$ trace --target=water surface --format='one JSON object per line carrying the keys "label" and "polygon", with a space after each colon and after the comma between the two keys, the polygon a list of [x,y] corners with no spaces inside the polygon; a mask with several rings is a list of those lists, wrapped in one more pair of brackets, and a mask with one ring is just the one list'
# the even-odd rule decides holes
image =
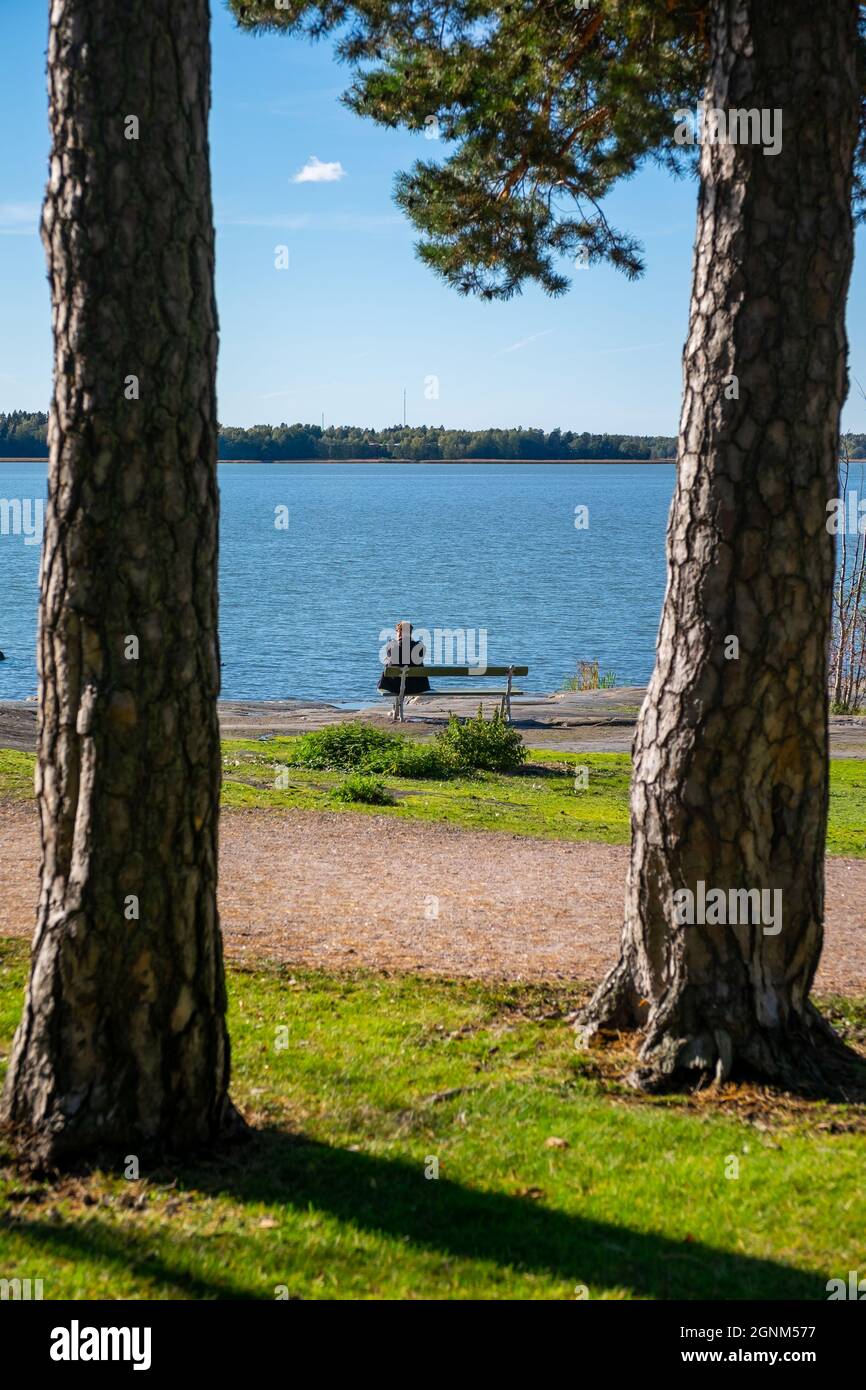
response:
{"label": "water surface", "polygon": [[[382,631],[403,617],[426,629],[486,629],[488,662],[529,664],[526,690],[555,690],[579,659],[596,660],[622,683],[643,683],[650,675],[664,586],[664,539],[675,469],[673,465],[511,464],[225,464],[219,466],[221,497],[221,634],[224,698],[272,699],[294,697],[366,702],[374,698]],[[0,540],[0,661],[0,698],[13,699],[36,693],[35,634],[39,548],[20,535],[2,534]],[[45,465],[0,462],[0,499],[45,497]],[[588,508],[588,528],[576,529],[576,508]]]}

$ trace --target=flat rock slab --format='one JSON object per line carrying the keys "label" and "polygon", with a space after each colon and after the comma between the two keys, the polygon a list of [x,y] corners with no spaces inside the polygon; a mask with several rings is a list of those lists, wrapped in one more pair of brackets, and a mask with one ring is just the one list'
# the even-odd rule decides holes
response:
{"label": "flat rock slab", "polygon": [[[644,695],[644,687],[619,687],[614,690],[527,695],[513,701],[513,719],[528,746],[567,752],[630,752],[636,717]],[[269,701],[223,701],[219,703],[220,728],[223,738],[263,738],[299,734],[354,718],[382,727],[395,727],[389,722],[390,699],[356,710],[325,702],[297,700]],[[478,699],[455,699],[446,693],[406,707],[407,720],[399,729],[414,738],[431,737],[443,727],[451,711],[467,716],[476,713]],[[0,748],[34,750],[36,745],[37,708],[35,701],[0,701]],[[866,758],[866,717],[833,717],[830,722],[831,755],[838,757]],[[499,702],[494,697],[481,702],[488,718]]]}
{"label": "flat rock slab", "polygon": [[[451,977],[537,981],[596,982],[617,956],[628,854],[627,846],[561,842],[348,812],[223,811],[220,842],[220,910],[228,956],[238,961],[266,958],[293,965],[334,970],[369,968]],[[816,983],[819,991],[860,994],[866,990],[866,861],[834,858],[827,860],[826,941]],[[4,866],[0,934],[30,935],[33,928],[39,855],[37,814],[33,804],[0,802],[0,862]]]}
{"label": "flat rock slab", "polygon": [[0,705],[0,748],[27,751],[35,751],[37,726],[37,706],[35,701],[2,701]]}

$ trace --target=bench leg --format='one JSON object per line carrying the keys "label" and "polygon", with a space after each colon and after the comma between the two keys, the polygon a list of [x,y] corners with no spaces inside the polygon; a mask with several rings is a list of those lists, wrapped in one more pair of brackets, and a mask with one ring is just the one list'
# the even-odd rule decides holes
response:
{"label": "bench leg", "polygon": [[407,675],[405,667],[401,673],[400,686],[399,693],[397,697],[397,717],[400,722],[404,722],[404,706],[405,690]]}

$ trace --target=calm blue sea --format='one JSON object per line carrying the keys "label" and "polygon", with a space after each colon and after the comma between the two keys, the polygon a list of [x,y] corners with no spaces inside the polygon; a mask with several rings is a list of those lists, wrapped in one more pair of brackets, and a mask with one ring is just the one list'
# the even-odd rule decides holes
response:
{"label": "calm blue sea", "polygon": [[[528,663],[531,672],[522,689],[554,690],[580,659],[596,660],[622,683],[642,683],[650,675],[664,586],[664,533],[674,482],[674,465],[372,464],[220,464],[221,497],[221,634],[224,698],[315,698],[363,703],[374,700],[382,632],[404,618],[425,629],[485,629],[489,664]],[[3,530],[4,510],[0,506],[0,650],[0,699],[21,699],[37,690],[34,655],[39,547]],[[45,466],[0,462],[0,500],[45,498]],[[576,529],[576,508],[588,508],[588,527]]]}

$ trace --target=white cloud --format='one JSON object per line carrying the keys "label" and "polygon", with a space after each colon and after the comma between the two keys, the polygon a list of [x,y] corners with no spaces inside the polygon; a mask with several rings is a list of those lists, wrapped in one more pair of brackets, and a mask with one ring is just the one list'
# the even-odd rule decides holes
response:
{"label": "white cloud", "polygon": [[547,336],[556,330],[550,329],[531,335],[524,339],[520,340],[503,349],[494,356],[504,355],[521,349],[536,340]]}
{"label": "white cloud", "polygon": [[315,155],[311,155],[308,161],[299,173],[295,175],[292,181],[296,183],[309,183],[332,182],[337,181],[345,177],[346,172],[339,161],[329,162],[322,162]]}

